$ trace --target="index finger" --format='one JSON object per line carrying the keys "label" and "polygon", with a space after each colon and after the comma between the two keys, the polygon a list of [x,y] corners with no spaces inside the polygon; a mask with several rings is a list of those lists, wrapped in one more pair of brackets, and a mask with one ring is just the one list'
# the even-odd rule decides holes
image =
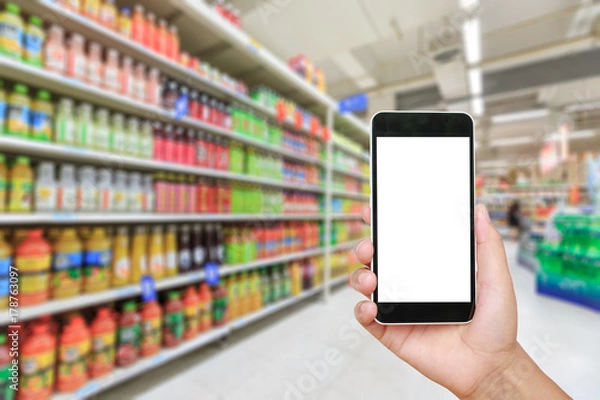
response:
{"label": "index finger", "polygon": [[371,223],[371,211],[370,206],[364,206],[361,210],[361,215],[365,223],[369,225],[370,227]]}

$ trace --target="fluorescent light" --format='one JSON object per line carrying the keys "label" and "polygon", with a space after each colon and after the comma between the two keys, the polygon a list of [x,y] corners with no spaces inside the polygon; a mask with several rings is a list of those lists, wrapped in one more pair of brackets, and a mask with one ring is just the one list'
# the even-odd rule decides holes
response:
{"label": "fluorescent light", "polygon": [[460,7],[464,9],[469,9],[474,7],[478,5],[479,1],[480,0],[460,0],[459,3],[460,3]]}
{"label": "fluorescent light", "polygon": [[481,60],[481,43],[480,24],[479,19],[474,18],[466,21],[463,26],[463,36],[466,60],[468,65],[478,64]]}
{"label": "fluorescent light", "polygon": [[471,110],[474,116],[479,117],[483,115],[484,111],[485,108],[483,99],[481,97],[471,98]]}
{"label": "fluorescent light", "polygon": [[503,138],[492,140],[488,143],[490,147],[501,147],[519,145],[528,144],[533,142],[533,139],[530,137],[512,137],[510,138]]}
{"label": "fluorescent light", "polygon": [[518,121],[532,119],[542,118],[546,117],[550,115],[550,111],[547,109],[533,109],[535,110],[530,110],[512,113],[502,114],[493,115],[491,121],[498,124]]}
{"label": "fluorescent light", "polygon": [[579,139],[592,138],[596,136],[596,134],[595,130],[589,129],[587,130],[583,130],[567,133],[567,138],[570,140],[575,140]]}
{"label": "fluorescent light", "polygon": [[377,85],[377,81],[371,76],[366,76],[366,77],[355,79],[354,82],[360,89],[366,89],[371,88]]}
{"label": "fluorescent light", "polygon": [[469,80],[470,94],[473,96],[478,96],[482,94],[482,73],[480,68],[473,68],[468,71]]}

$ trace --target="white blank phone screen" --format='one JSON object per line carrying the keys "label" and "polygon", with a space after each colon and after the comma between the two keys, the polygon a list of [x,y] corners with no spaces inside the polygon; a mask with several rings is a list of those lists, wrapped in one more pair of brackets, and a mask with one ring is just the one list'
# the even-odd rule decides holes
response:
{"label": "white blank phone screen", "polygon": [[377,137],[377,245],[378,301],[386,303],[437,302],[471,302],[470,281],[471,277],[470,204],[470,149],[468,137]]}

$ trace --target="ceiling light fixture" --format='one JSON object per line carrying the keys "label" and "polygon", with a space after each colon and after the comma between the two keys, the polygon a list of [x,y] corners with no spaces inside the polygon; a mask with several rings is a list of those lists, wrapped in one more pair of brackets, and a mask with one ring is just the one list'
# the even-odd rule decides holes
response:
{"label": "ceiling light fixture", "polygon": [[474,116],[479,117],[483,115],[485,110],[484,100],[480,97],[476,97],[471,99],[471,110]]}
{"label": "ceiling light fixture", "polygon": [[536,109],[530,110],[517,112],[513,113],[499,114],[492,116],[491,123],[497,124],[506,123],[525,120],[541,118],[548,117],[550,114],[550,110],[546,109]]}
{"label": "ceiling light fixture", "polygon": [[475,18],[476,19],[470,19],[465,22],[463,26],[463,36],[465,52],[465,57],[468,65],[472,65],[477,64],[481,61],[481,42],[480,23],[479,19]]}
{"label": "ceiling light fixture", "polygon": [[469,9],[478,5],[479,4],[479,0],[461,0],[459,1],[461,9]]}
{"label": "ceiling light fixture", "polygon": [[482,82],[482,72],[480,68],[473,68],[468,71],[470,94],[473,96],[477,96],[481,95],[483,91]]}

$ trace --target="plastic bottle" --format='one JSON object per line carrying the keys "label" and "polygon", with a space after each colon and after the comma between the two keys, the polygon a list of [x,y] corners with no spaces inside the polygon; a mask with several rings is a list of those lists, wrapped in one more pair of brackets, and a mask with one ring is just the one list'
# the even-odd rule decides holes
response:
{"label": "plastic bottle", "polygon": [[20,376],[19,399],[33,400],[36,399],[49,399],[53,391],[55,379],[54,378],[56,354],[56,338],[53,334],[48,323],[36,321],[32,323],[30,334],[25,337],[20,349]]}
{"label": "plastic bottle", "polygon": [[225,285],[221,284],[214,288],[212,296],[213,296],[212,309],[212,317],[214,326],[222,326],[227,323],[230,318],[228,315],[228,302],[227,304],[228,293]]}
{"label": "plastic bottle", "polygon": [[144,121],[141,125],[140,134],[140,151],[139,156],[148,159],[153,159],[154,145],[153,132],[152,123],[148,121]]}
{"label": "plastic bottle", "polygon": [[160,351],[162,340],[162,311],[160,306],[156,300],[152,300],[144,303],[142,307],[141,316],[141,336],[140,355],[143,357],[147,357],[156,354]]}
{"label": "plastic bottle", "polygon": [[145,32],[143,44],[146,48],[152,50],[155,46],[156,35],[157,31],[156,20],[156,16],[150,12],[146,14]]}
{"label": "plastic bottle", "polygon": [[142,276],[148,274],[147,250],[148,244],[147,229],[143,226],[136,226],[131,244],[131,268],[130,283],[134,284],[139,282]]}
{"label": "plastic bottle", "polygon": [[146,91],[145,98],[148,103],[154,106],[160,106],[162,85],[161,86],[160,70],[154,67],[150,69],[150,70],[146,87]]}
{"label": "plastic bottle", "polygon": [[43,66],[43,44],[45,40],[45,34],[42,21],[38,16],[29,16],[29,22],[24,33],[23,50],[23,57],[24,61],[31,65],[39,67]]}
{"label": "plastic bottle", "polygon": [[10,355],[10,348],[7,343],[7,335],[4,333],[0,333],[0,398],[7,400],[13,400],[15,395],[15,391],[10,388],[11,382],[8,380],[11,376],[12,357]]}
{"label": "plastic bottle", "polygon": [[72,212],[76,210],[77,206],[77,188],[75,178],[75,167],[70,164],[63,164],[60,169],[59,179],[57,191],[57,209],[60,211],[67,211]]}
{"label": "plastic bottle", "polygon": [[183,338],[185,323],[183,307],[183,303],[181,302],[179,293],[176,291],[172,291],[168,293],[168,299],[164,306],[163,342],[165,347],[174,347],[180,344]]}
{"label": "plastic bottle", "polygon": [[68,10],[75,13],[80,13],[81,9],[81,0],[61,0],[60,2],[63,7]]}
{"label": "plastic bottle", "polygon": [[16,84],[11,94],[8,99],[7,106],[7,125],[6,130],[8,134],[25,138],[29,136],[30,113],[31,109],[31,102],[28,96],[28,87],[22,84]]}
{"label": "plastic bottle", "polygon": [[87,71],[87,58],[85,52],[85,40],[83,36],[79,34],[72,34],[68,42],[66,70],[67,76],[82,81],[86,79]]}
{"label": "plastic bottle", "polygon": [[152,228],[152,233],[150,237],[148,249],[149,272],[154,278],[157,281],[161,279],[165,276],[165,255],[162,228],[159,224]]}
{"label": "plastic bottle", "polygon": [[91,346],[91,337],[90,332],[83,318],[79,315],[75,314],[64,327],[59,342],[57,377],[57,390],[60,392],[72,392],[84,385],[87,380],[87,364]]}
{"label": "plastic bottle", "polygon": [[113,200],[112,207],[113,211],[120,212],[126,212],[128,206],[127,202],[129,198],[129,189],[127,186],[127,173],[123,171],[116,171],[115,178],[113,188]]}
{"label": "plastic bottle", "polygon": [[24,29],[24,25],[23,20],[20,14],[20,8],[13,3],[7,3],[4,12],[0,13],[0,54],[17,59],[21,59],[22,55],[22,48]]}
{"label": "plastic bottle", "polygon": [[78,210],[85,212],[96,211],[98,207],[98,197],[99,199],[98,187],[96,183],[96,173],[95,168],[87,166],[83,167],[80,167],[78,171],[79,184],[77,194],[77,198]]}
{"label": "plastic bottle", "polygon": [[60,26],[53,24],[48,31],[47,39],[44,44],[43,55],[44,53],[44,65],[47,70],[61,74],[61,75],[65,73],[67,64],[67,49],[65,43],[65,34],[64,29]]}
{"label": "plastic bottle", "polygon": [[120,93],[128,97],[133,97],[133,59],[128,56],[124,56],[122,62],[121,74],[120,89]]}
{"label": "plastic bottle", "polygon": [[117,26],[117,17],[118,13],[115,4],[115,0],[103,0],[100,6],[99,12],[98,21],[101,25],[107,28],[112,30],[116,30]]}
{"label": "plastic bottle", "polygon": [[116,365],[123,367],[133,364],[138,360],[139,351],[140,334],[141,332],[140,319],[135,302],[129,301],[124,304],[122,313],[119,319],[117,334],[117,342]]}
{"label": "plastic bottle", "polygon": [[206,282],[202,282],[199,288],[199,332],[205,332],[211,329],[213,324],[213,319],[212,308],[213,298],[212,293],[209,286]]}
{"label": "plastic bottle", "polygon": [[98,211],[103,212],[111,211],[113,202],[112,177],[112,171],[107,168],[102,168],[97,173],[98,200]]}
{"label": "plastic bottle", "polygon": [[85,17],[89,18],[94,21],[98,21],[99,17],[100,7],[100,0],[83,0],[83,3],[81,9],[82,9],[82,13]]}
{"label": "plastic bottle", "polygon": [[169,26],[169,45],[168,50],[169,54],[169,58],[175,61],[179,62],[180,50],[180,44],[177,27],[174,25]]}
{"label": "plastic bottle", "polygon": [[104,66],[102,56],[102,48],[99,43],[91,42],[89,45],[87,61],[86,76],[86,82],[97,87],[101,87],[103,83],[104,71]]}
{"label": "plastic bottle", "polygon": [[166,19],[159,19],[158,24],[157,31],[155,36],[155,40],[154,49],[163,56],[167,57],[169,56],[168,52],[169,38],[168,25]]}
{"label": "plastic bottle", "polygon": [[119,53],[114,49],[108,49],[106,59],[106,61],[103,72],[102,86],[107,89],[114,92],[119,92],[121,81],[121,72],[119,64]]}
{"label": "plastic bottle", "polygon": [[4,83],[0,78],[0,134],[4,134],[6,127],[6,122],[7,104],[6,93],[4,87]]}
{"label": "plastic bottle", "polygon": [[38,304],[45,302],[49,296],[49,275],[51,264],[51,247],[47,240],[43,238],[43,231],[41,230],[31,230],[27,232],[27,236],[15,247],[15,265],[19,272],[19,305],[24,306]]}
{"label": "plastic bottle", "polygon": [[142,175],[139,173],[134,173],[129,174],[127,209],[132,212],[143,212],[143,198]]}
{"label": "plastic bottle", "polygon": [[251,297],[251,310],[256,311],[262,308],[262,297],[260,284],[261,280],[260,275],[257,270],[253,270],[250,274],[251,288],[250,287]]}
{"label": "plastic bottle", "polygon": [[122,7],[120,13],[118,25],[118,32],[127,38],[132,38],[132,23],[131,12],[130,8],[126,7]]}
{"label": "plastic bottle", "polygon": [[35,184],[35,210],[37,211],[48,212],[55,211],[57,207],[57,183],[55,179],[55,165],[51,162],[41,162],[37,168],[37,176]]}
{"label": "plastic bottle", "polygon": [[239,295],[238,288],[239,290],[238,280],[238,276],[232,275],[226,279],[228,309],[228,318],[233,321],[239,317]]}
{"label": "plastic bottle", "polygon": [[144,212],[154,212],[155,208],[155,197],[153,185],[153,178],[151,174],[147,174],[143,177],[144,183]]}
{"label": "plastic bottle", "polygon": [[126,154],[133,156],[139,156],[140,152],[140,142],[139,125],[139,121],[136,117],[131,117],[127,119],[126,136],[127,140],[126,147]]}
{"label": "plastic bottle", "polygon": [[146,26],[144,8],[141,4],[136,4],[134,8],[134,12],[132,18],[132,39],[139,44],[143,45],[145,40]]}
{"label": "plastic bottle", "polygon": [[126,147],[125,120],[123,114],[119,113],[113,114],[111,119],[110,134],[109,133],[110,141],[110,151],[124,156]]}
{"label": "plastic bottle", "polygon": [[81,286],[82,280],[81,269],[83,261],[83,247],[74,228],[69,228],[63,230],[58,238],[53,245],[53,252],[51,290],[51,297],[55,299],[72,297],[78,295],[81,291]]}
{"label": "plastic bottle", "polygon": [[91,104],[87,103],[82,103],[77,108],[76,129],[75,140],[76,144],[82,147],[88,148],[92,147],[95,140],[95,129],[93,121],[93,109]]}
{"label": "plastic bottle", "polygon": [[95,378],[106,375],[114,369],[115,359],[115,349],[117,328],[110,308],[102,308],[98,310],[95,318],[92,322],[90,327],[91,337],[91,349],[89,358],[88,369],[90,378]]}
{"label": "plastic bottle", "polygon": [[191,286],[186,289],[183,299],[184,308],[185,326],[183,337],[186,341],[193,338],[199,333],[200,325],[200,299],[193,286]]}
{"label": "plastic bottle", "polygon": [[32,105],[31,114],[31,137],[37,140],[48,142],[51,141],[53,136],[52,131],[52,122],[54,111],[53,105],[50,101],[50,93],[46,91],[42,90],[37,92],[36,97]]}
{"label": "plastic bottle", "polygon": [[203,237],[201,226],[200,224],[194,224],[192,228],[192,234],[191,238],[192,248],[192,270],[201,270],[204,266],[206,259],[207,255],[207,251]]}
{"label": "plastic bottle", "polygon": [[173,276],[177,275],[178,271],[177,260],[178,251],[177,244],[177,225],[168,225],[165,235],[164,246],[165,244],[165,277]]}
{"label": "plastic bottle", "polygon": [[89,293],[102,291],[108,288],[110,280],[110,268],[112,261],[112,256],[110,240],[106,235],[105,229],[100,227],[94,227],[89,238],[87,238],[84,244],[85,253],[84,254],[83,279],[83,291]]}
{"label": "plastic bottle", "polygon": [[113,240],[113,249],[112,276],[112,286],[117,287],[128,285],[131,280],[131,262],[129,254],[130,248],[129,236],[127,227],[122,226],[117,229],[117,233]]}
{"label": "plastic bottle", "polygon": [[108,151],[110,148],[110,133],[109,118],[109,114],[108,110],[104,108],[96,109],[95,118],[94,143],[94,148],[101,151]]}
{"label": "plastic bottle", "polygon": [[10,267],[12,264],[12,248],[9,243],[5,240],[4,233],[0,231],[0,309],[8,308],[9,298],[9,279]]}
{"label": "plastic bottle", "polygon": [[30,166],[30,159],[27,157],[19,156],[10,170],[8,184],[9,182],[9,195],[8,208],[9,212],[31,212],[33,200],[33,172]]}
{"label": "plastic bottle", "polygon": [[76,143],[75,117],[73,111],[74,105],[73,100],[66,98],[62,98],[59,103],[58,110],[55,118],[54,129],[54,138],[57,143],[71,145]]}
{"label": "plastic bottle", "polygon": [[190,234],[190,225],[182,225],[179,230],[178,239],[178,247],[179,251],[178,256],[178,265],[180,273],[186,273],[190,271],[192,267],[192,246]]}

